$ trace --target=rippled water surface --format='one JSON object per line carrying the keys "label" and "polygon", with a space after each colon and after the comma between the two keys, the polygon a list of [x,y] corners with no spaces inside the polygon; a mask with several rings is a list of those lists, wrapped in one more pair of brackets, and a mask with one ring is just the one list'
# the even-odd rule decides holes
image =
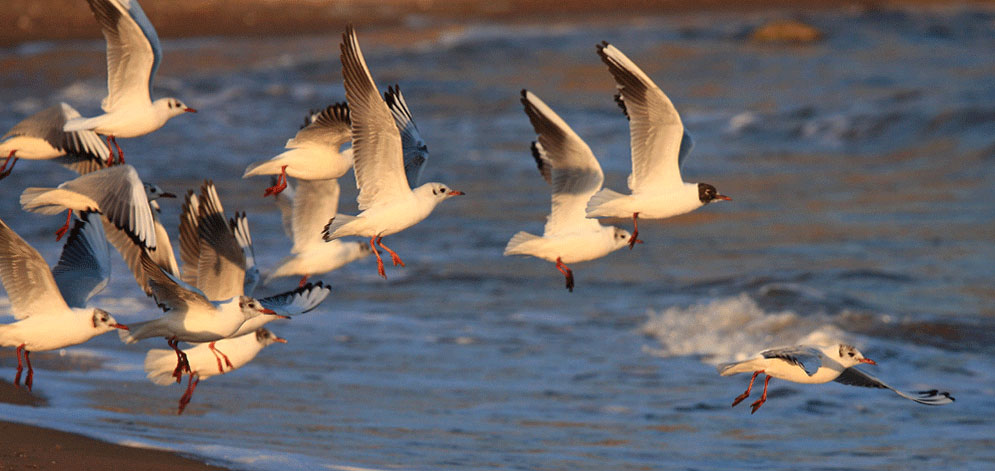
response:
{"label": "rippled water surface", "polygon": [[[418,20],[405,31],[360,31],[360,41],[379,87],[399,83],[433,155],[422,180],[444,182],[469,194],[446,202],[425,222],[388,240],[409,265],[379,280],[370,258],[319,278],[333,284],[333,295],[312,314],[270,326],[290,343],[270,347],[245,369],[203,381],[184,416],[173,415],[182,387],[159,387],[145,380],[140,360],[159,340],[124,346],[111,334],[63,352],[36,355],[36,392],[50,398],[51,408],[0,407],[7,418],[86,433],[118,442],[163,446],[252,469],[738,469],[987,469],[993,460],[995,283],[995,111],[995,13],[989,10],[951,9],[922,12],[886,11],[808,14],[827,39],[808,46],[757,44],[745,39],[747,31],[777,14],[712,14],[539,24],[438,26]],[[308,109],[343,100],[336,31],[327,37],[167,40],[155,96],[175,95],[201,112],[175,119],[153,135],[121,141],[128,159],[146,179],[178,194],[214,178],[227,209],[248,211],[260,265],[269,270],[290,250],[273,203],[261,197],[266,180],[240,180],[245,165],[278,154]],[[527,87],[559,112],[600,158],[608,186],[623,191],[629,167],[627,122],[610,99],[615,86],[593,50],[598,41],[609,40],[641,66],[673,100],[697,144],[683,171],[686,181],[709,181],[735,200],[666,221],[644,221],[640,231],[647,244],[574,267],[578,288],[569,294],[553,265],[534,259],[502,257],[503,246],[517,230],[541,232],[550,197],[527,149],[534,135],[517,99]],[[719,378],[712,365],[772,346],[827,339],[852,342],[880,365],[865,369],[901,389],[948,388],[958,400],[952,406],[920,407],[888,392],[839,385],[805,386],[773,380],[769,402],[752,417],[746,406],[728,407],[749,377]],[[0,129],[59,99],[93,115],[104,92],[102,42],[35,43],[0,51]],[[60,219],[21,212],[16,198],[25,187],[58,185],[72,174],[46,163],[24,162],[0,186],[0,216],[54,263],[60,247],[51,236]],[[93,301],[126,323],[151,318],[157,311],[119,263],[110,287]],[[345,177],[342,212],[355,212],[354,187]],[[263,295],[291,288],[297,281],[286,279],[256,291]],[[175,227],[180,203],[167,201],[162,214]],[[14,356],[4,355],[2,375],[13,375]]]}

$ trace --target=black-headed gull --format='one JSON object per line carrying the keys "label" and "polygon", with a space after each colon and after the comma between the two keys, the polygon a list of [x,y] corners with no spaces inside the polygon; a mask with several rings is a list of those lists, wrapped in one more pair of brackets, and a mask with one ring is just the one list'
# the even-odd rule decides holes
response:
{"label": "black-headed gull", "polygon": [[[218,370],[215,366],[215,357],[204,343],[185,350],[190,366],[187,389],[179,400],[178,415],[182,414],[191,399],[195,389],[201,380],[214,376],[228,373],[245,365],[255,358],[262,349],[274,343],[286,343],[286,340],[277,336],[265,328],[261,328],[243,335],[219,340],[216,345],[228,352],[230,363],[227,370]],[[175,383],[172,373],[175,364],[173,351],[162,349],[150,349],[146,356],[144,366],[147,376],[154,384],[166,386]]]}
{"label": "black-headed gull", "polygon": [[94,211],[100,213],[104,221],[125,232],[136,243],[150,250],[155,250],[156,245],[154,221],[149,204],[144,183],[140,179],[136,170],[131,165],[119,165],[86,174],[61,184],[56,188],[46,188],[30,187],[24,190],[20,197],[20,202],[24,210],[45,214],[56,214],[64,210],[69,210],[65,224],[56,233],[60,240],[69,227],[73,211]]}
{"label": "black-headed gull", "polygon": [[376,245],[389,252],[395,265],[405,265],[397,254],[382,243],[383,237],[399,232],[425,219],[440,202],[453,196],[465,194],[440,183],[427,183],[411,190],[404,170],[402,140],[390,108],[379,93],[363,57],[354,29],[349,25],[341,44],[344,85],[351,115],[354,170],[360,191],[357,200],[360,213],[356,216],[338,215],[329,221],[323,232],[323,238],[327,241],[350,235],[369,237],[369,242],[378,263],[378,273],[386,279],[383,263]]}
{"label": "black-headed gull", "polygon": [[70,119],[63,128],[66,132],[88,130],[107,136],[108,149],[113,141],[118,153],[118,161],[123,163],[123,155],[116,141],[117,137],[127,138],[140,136],[158,130],[171,118],[194,110],[175,98],[162,98],[152,101],[150,93],[154,76],[162,57],[161,47],[155,30],[136,0],[87,0],[107,42],[108,94],[101,104],[104,114],[89,118]]}
{"label": "black-headed gull", "polygon": [[754,382],[759,374],[765,374],[764,390],[761,398],[753,403],[751,413],[755,413],[766,401],[768,384],[773,377],[798,383],[815,384],[837,381],[844,384],[867,387],[889,389],[901,396],[921,404],[932,405],[947,404],[955,400],[948,392],[935,390],[914,392],[913,394],[903,393],[854,367],[862,363],[876,365],[874,361],[867,358],[853,346],[845,344],[836,344],[825,346],[817,346],[803,345],[765,350],[754,357],[744,361],[722,364],[717,367],[720,374],[726,376],[741,373],[753,373],[747,390],[735,399],[731,406],[736,405],[749,396]]}
{"label": "black-headed gull", "polygon": [[277,196],[277,203],[283,216],[284,230],[293,242],[290,255],[281,260],[278,265],[266,278],[265,284],[277,278],[289,276],[301,276],[300,286],[304,286],[310,276],[330,272],[371,253],[371,247],[364,242],[335,240],[326,242],[322,239],[321,232],[325,222],[337,215],[340,187],[336,178],[326,180],[299,180],[295,186],[289,186]]}
{"label": "black-headed gull", "polygon": [[[53,350],[83,343],[96,336],[116,329],[127,329],[104,310],[84,307],[85,302],[106,285],[109,269],[106,256],[106,242],[99,238],[101,234],[81,226],[87,223],[85,219],[79,222],[67,243],[59,263],[63,283],[58,285],[43,257],[0,219],[0,280],[7,292],[11,305],[11,313],[18,321],[0,326],[0,346],[16,347],[18,365],[14,383],[19,386],[22,370],[21,352],[28,370],[25,385],[31,390],[33,382],[33,370],[29,357],[30,352]],[[100,223],[93,223],[89,226],[99,229]],[[104,244],[104,253],[100,253],[100,243]]]}
{"label": "black-headed gull", "polygon": [[602,187],[603,172],[595,156],[585,142],[568,126],[566,122],[534,94],[523,89],[521,101],[537,135],[537,140],[532,143],[533,156],[544,179],[553,185],[552,196],[552,208],[541,237],[523,231],[515,234],[505,248],[504,255],[529,255],[555,263],[558,270],[565,276],[567,289],[573,292],[574,280],[572,270],[565,264],[587,261],[602,257],[627,245],[630,235],[627,231],[613,226],[603,226],[596,220],[585,217],[585,207],[590,197]]}
{"label": "black-headed gull", "polygon": [[268,160],[251,164],[245,170],[243,178],[261,175],[278,175],[276,184],[265,190],[264,197],[278,194],[287,187],[287,176],[305,180],[317,180],[336,179],[344,175],[353,165],[353,150],[349,148],[341,151],[341,147],[351,139],[350,119],[348,105],[344,103],[336,103],[319,112],[313,112],[309,114],[303,127],[284,147],[288,150]]}
{"label": "black-headed gull", "polygon": [[606,188],[593,195],[586,207],[586,217],[632,217],[634,228],[630,241],[630,248],[634,245],[638,234],[638,217],[660,219],[684,214],[711,202],[732,200],[728,197],[718,193],[714,186],[706,183],[684,183],[679,169],[685,154],[690,151],[692,141],[687,137],[679,115],[671,101],[641,69],[614,46],[604,42],[597,46],[597,51],[615,80],[619,93],[617,100],[626,112],[630,122],[632,172],[627,179],[631,195],[625,195]]}
{"label": "black-headed gull", "polygon": [[64,132],[63,127],[67,120],[80,117],[79,113],[68,104],[62,103],[42,110],[22,120],[0,138],[0,157],[6,158],[0,169],[0,180],[9,175],[18,159],[39,160],[56,159],[56,162],[81,174],[87,173],[107,167],[109,158],[109,151],[96,133],[89,131]]}
{"label": "black-headed gull", "polygon": [[177,346],[179,341],[192,342],[212,342],[233,335],[245,321],[263,315],[276,315],[275,311],[265,307],[256,299],[248,296],[240,295],[222,301],[211,301],[203,291],[182,281],[160,267],[144,251],[140,260],[148,278],[146,291],[167,314],[153,320],[130,324],[131,331],[122,331],[121,340],[126,343],[133,343],[146,338],[165,337],[177,356],[177,363],[174,375],[179,383],[183,372],[189,369],[185,356]]}

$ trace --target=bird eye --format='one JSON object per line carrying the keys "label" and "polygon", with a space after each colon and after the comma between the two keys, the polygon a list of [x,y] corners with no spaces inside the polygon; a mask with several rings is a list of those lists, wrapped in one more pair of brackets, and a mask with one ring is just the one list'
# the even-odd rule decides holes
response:
{"label": "bird eye", "polygon": [[853,352],[849,352],[849,356],[852,357],[854,356],[854,353]]}

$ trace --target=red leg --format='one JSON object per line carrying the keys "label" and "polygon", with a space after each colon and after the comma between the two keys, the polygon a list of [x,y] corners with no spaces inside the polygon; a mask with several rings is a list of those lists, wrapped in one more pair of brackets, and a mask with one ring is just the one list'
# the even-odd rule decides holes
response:
{"label": "red leg", "polygon": [[556,261],[556,268],[565,276],[566,282],[566,287],[571,293],[574,286],[574,280],[572,270],[563,263],[559,256]]}
{"label": "red leg", "polygon": [[301,288],[303,288],[306,284],[309,277],[310,276],[306,274],[300,279],[299,286]]}
{"label": "red leg", "polygon": [[761,398],[757,401],[750,405],[752,406],[751,414],[756,412],[759,407],[763,405],[767,398],[768,384],[772,377],[768,375],[765,380],[764,385],[764,389]]}
{"label": "red leg", "polygon": [[755,372],[752,376],[748,387],[745,392],[736,398],[732,404],[733,408],[750,395],[755,379],[757,378],[759,374],[764,373],[764,370],[760,370]]}
{"label": "red leg", "polygon": [[110,135],[110,139],[114,144],[118,154],[118,164],[124,164],[125,162],[122,149],[121,149],[116,140],[116,137]]}
{"label": "red leg", "polygon": [[[0,179],[7,177],[11,173],[18,158],[14,157],[16,150],[12,150],[9,154],[0,168]],[[10,169],[6,169],[8,164],[10,164]]]}
{"label": "red leg", "polygon": [[33,369],[31,365],[29,357],[30,351],[24,349],[24,357],[28,370],[27,376],[26,377],[25,384],[30,392],[32,390],[33,380]]}
{"label": "red leg", "polygon": [[223,357],[224,363],[226,365],[231,369],[235,368],[234,367],[227,356],[221,351],[216,349],[215,342],[209,342],[209,348],[215,356],[218,364],[218,368],[219,372],[223,374],[225,372],[221,361]]}
{"label": "red leg", "polygon": [[378,271],[379,275],[385,279],[387,278],[385,272],[384,265],[378,249],[377,250],[375,242],[376,238],[375,236],[370,238],[370,244],[373,252],[376,257],[377,261]]}
{"label": "red leg", "polygon": [[182,350],[178,348],[178,341],[175,337],[168,340],[168,344],[176,352],[178,361],[172,376],[176,378],[179,384],[182,380],[182,376],[184,372],[191,372],[190,366],[186,355]]}
{"label": "red leg", "polygon": [[378,237],[376,242],[381,247],[388,252],[391,256],[394,266],[401,265],[399,266],[405,267],[404,263],[398,255],[392,250],[382,243],[383,237]]}
{"label": "red leg", "polygon": [[23,369],[21,355],[23,349],[24,351],[25,344],[22,344],[16,348],[16,352],[18,363],[15,379],[14,385],[18,388],[20,384],[20,380]]}
{"label": "red leg", "polygon": [[633,215],[633,219],[634,229],[629,241],[630,250],[632,250],[635,244],[641,244],[644,242],[638,238],[639,231],[638,228],[638,217],[639,213],[635,212]]}
{"label": "red leg", "polygon": [[73,212],[74,211],[70,209],[67,213],[66,221],[65,224],[56,231],[57,241],[61,240],[61,238],[65,235],[69,228]]}
{"label": "red leg", "polygon": [[179,401],[178,415],[182,414],[186,406],[190,401],[192,397],[194,391],[196,387],[199,383],[199,376],[195,382],[194,377],[193,379],[194,374],[190,372],[188,379],[188,386],[185,392],[181,397]]}
{"label": "red leg", "polygon": [[281,172],[277,179],[277,184],[266,189],[264,193],[264,197],[272,195],[275,196],[284,190],[287,186],[287,178],[286,171],[287,165],[283,165],[281,168]]}

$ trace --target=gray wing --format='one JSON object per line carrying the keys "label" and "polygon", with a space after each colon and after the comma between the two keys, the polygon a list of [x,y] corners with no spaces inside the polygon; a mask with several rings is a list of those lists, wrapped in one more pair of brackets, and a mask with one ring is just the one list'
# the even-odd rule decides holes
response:
{"label": "gray wing", "polygon": [[352,125],[352,145],[354,161],[354,171],[360,191],[357,199],[359,211],[363,211],[373,206],[408,197],[411,191],[404,172],[402,143],[400,135],[391,112],[378,91],[361,52],[354,29],[350,24],[343,36],[341,47],[341,60],[343,67],[343,82],[349,106]]}
{"label": "gray wing", "polygon": [[681,139],[684,133],[684,128],[679,115],[671,101],[641,69],[614,46],[604,42],[597,46],[597,52],[608,68],[615,81],[630,120],[630,136],[632,152],[632,172],[629,178],[629,186],[632,191],[648,191],[659,186],[670,187],[682,184],[678,160]]}
{"label": "gray wing", "polygon": [[287,142],[286,148],[296,147],[308,143],[327,146],[338,152],[342,145],[351,140],[351,126],[348,103],[335,103],[318,112],[312,112],[307,116],[305,124],[295,136]]}
{"label": "gray wing", "polygon": [[888,385],[875,377],[868,374],[854,367],[850,367],[845,369],[834,381],[848,385],[873,388],[888,389],[894,392],[900,396],[918,403],[928,405],[942,405],[951,403],[955,400],[949,392],[936,390],[918,391],[907,393],[898,390]]}
{"label": "gray wing", "polygon": [[183,282],[159,266],[143,251],[141,255],[140,262],[148,282],[144,288],[147,295],[152,295],[158,306],[165,311],[176,309],[186,310],[197,309],[215,309],[214,305],[209,301],[203,292],[196,288]]}
{"label": "gray wing", "polygon": [[34,315],[43,315],[49,312],[69,311],[69,307],[63,299],[47,264],[40,254],[0,219],[0,280],[7,292],[11,305],[11,312],[16,319],[22,319]]}
{"label": "gray wing", "polygon": [[[694,148],[695,143],[692,137],[685,127],[681,140],[678,156],[678,167],[682,169],[685,161],[687,157]],[[630,119],[624,100],[624,97],[620,94],[616,94],[614,98],[616,102],[619,106],[627,119]]]}
{"label": "gray wing", "polygon": [[136,103],[149,103],[151,83],[162,56],[159,40],[153,27],[145,15],[137,1],[126,2],[127,6],[116,0],[88,0],[89,5],[101,28],[107,44],[108,94],[101,106],[107,112]]}
{"label": "gray wing", "polygon": [[245,274],[243,282],[243,295],[251,296],[260,279],[260,272],[255,260],[254,250],[247,218],[245,211],[240,213],[236,213],[235,217],[229,220],[230,227],[243,253],[245,261]]}
{"label": "gray wing", "polygon": [[762,357],[770,359],[775,358],[783,360],[789,363],[800,367],[810,376],[814,375],[822,364],[822,352],[815,348],[804,346],[793,346],[791,347],[775,348],[761,352]]}
{"label": "gray wing", "polygon": [[149,249],[156,248],[155,227],[144,185],[134,167],[126,164],[111,167],[81,176],[62,184],[59,188],[82,194],[97,202],[99,211],[114,226],[124,231],[138,243]]}
{"label": "gray wing", "polygon": [[326,222],[336,215],[340,194],[340,187],[337,179],[328,179],[326,180],[299,180],[293,202],[292,228],[293,236],[293,244],[292,253],[298,253],[310,246],[325,243],[322,238],[322,231]]}
{"label": "gray wing", "polygon": [[42,110],[21,121],[6,133],[0,140],[5,140],[10,137],[23,136],[38,138],[44,140],[53,147],[67,154],[57,159],[60,164],[83,175],[106,167],[109,156],[109,150],[98,135],[88,130],[83,131],[65,132],[63,128],[68,120],[81,117],[79,112],[66,103],[61,103]]}
{"label": "gray wing", "polygon": [[384,93],[384,99],[390,109],[402,140],[404,172],[410,188],[418,187],[423,167],[429,156],[428,148],[421,136],[398,85],[395,84]]}
{"label": "gray wing", "polygon": [[198,233],[198,221],[200,210],[199,198],[192,189],[187,191],[181,211],[179,228],[180,250],[180,257],[182,264],[182,280],[191,285],[197,285],[198,268],[200,255],[200,241]]}
{"label": "gray wing", "polygon": [[99,216],[84,212],[79,214],[64,246],[60,257],[52,272],[55,282],[67,304],[75,308],[84,308],[89,299],[104,289],[108,283],[111,272],[110,249]]}
{"label": "gray wing", "polygon": [[540,169],[540,173],[549,173],[553,187],[551,212],[544,230],[545,235],[574,232],[580,230],[597,230],[601,225],[597,220],[587,218],[585,214],[587,204],[592,195],[600,189],[603,181],[603,172],[596,158],[585,142],[567,125],[565,121],[539,98],[526,90],[522,90],[521,101],[537,135],[537,142],[533,147],[533,154]]}
{"label": "gray wing", "polygon": [[246,264],[244,254],[229,226],[224,216],[220,200],[213,182],[209,180],[201,187],[200,204],[200,212],[198,220],[199,254],[196,286],[203,291],[209,300],[217,301],[230,299],[243,294]]}
{"label": "gray wing", "polygon": [[292,291],[260,299],[259,302],[266,308],[274,310],[277,314],[286,315],[293,315],[306,313],[314,309],[329,295],[331,290],[330,286],[326,286],[322,281],[315,283],[309,283]]}
{"label": "gray wing", "polygon": [[[293,223],[294,211],[293,207],[296,200],[296,184],[292,184],[288,183],[287,187],[281,192],[275,195],[275,201],[281,214],[281,225],[285,234],[293,240]],[[277,177],[271,177],[271,186],[277,186]]]}
{"label": "gray wing", "polygon": [[181,274],[172,248],[170,238],[164,226],[159,219],[160,208],[155,200],[149,202],[151,212],[155,228],[157,246],[155,251],[150,254],[156,262],[156,263],[165,268],[171,273],[175,275]]}

